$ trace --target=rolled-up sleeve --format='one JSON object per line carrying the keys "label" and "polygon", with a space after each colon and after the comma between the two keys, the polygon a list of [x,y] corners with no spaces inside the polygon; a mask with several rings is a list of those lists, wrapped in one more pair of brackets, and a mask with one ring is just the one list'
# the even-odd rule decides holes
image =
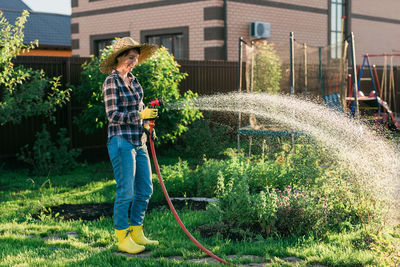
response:
{"label": "rolled-up sleeve", "polygon": [[109,123],[114,124],[132,124],[140,122],[139,112],[137,110],[129,111],[124,111],[121,107],[121,103],[118,90],[119,90],[118,86],[115,81],[114,77],[108,76],[103,84],[103,88],[102,88],[105,106],[105,109]]}

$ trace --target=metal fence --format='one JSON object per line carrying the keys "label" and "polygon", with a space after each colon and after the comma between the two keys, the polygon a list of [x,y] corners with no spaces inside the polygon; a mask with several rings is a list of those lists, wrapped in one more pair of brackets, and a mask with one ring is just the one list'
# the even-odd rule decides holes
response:
{"label": "metal fence", "polygon": [[[189,74],[180,85],[180,91],[183,92],[190,90],[201,95],[206,95],[233,91],[237,90],[237,62],[211,61],[193,61],[183,60],[178,62],[181,66],[181,71]],[[71,142],[71,147],[82,149],[83,154],[94,155],[105,155],[106,129],[98,130],[94,134],[87,135],[80,131],[79,128],[73,121],[74,116],[78,115],[82,108],[76,105],[73,98],[70,103],[59,109],[56,113],[56,125],[48,124],[48,129],[54,137],[59,128],[66,128]],[[22,57],[17,57],[14,62],[16,65],[20,64],[33,69],[43,69],[48,77],[61,76],[61,82],[63,89],[70,85],[78,85],[80,82],[82,67],[80,66],[91,58],[71,57],[46,57],[24,56]],[[0,127],[0,160],[13,159],[23,146],[27,144],[32,145],[35,139],[35,134],[42,129],[42,125],[46,123],[46,119],[39,116],[30,118],[23,120],[19,125],[7,124]]]}

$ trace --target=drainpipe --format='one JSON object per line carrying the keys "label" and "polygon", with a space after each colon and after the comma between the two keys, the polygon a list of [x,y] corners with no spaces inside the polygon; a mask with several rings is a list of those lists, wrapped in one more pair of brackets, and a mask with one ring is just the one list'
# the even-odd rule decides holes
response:
{"label": "drainpipe", "polygon": [[224,43],[223,47],[224,53],[224,60],[226,61],[228,60],[227,49],[227,40],[228,36],[227,21],[227,0],[223,0],[223,4],[224,20]]}

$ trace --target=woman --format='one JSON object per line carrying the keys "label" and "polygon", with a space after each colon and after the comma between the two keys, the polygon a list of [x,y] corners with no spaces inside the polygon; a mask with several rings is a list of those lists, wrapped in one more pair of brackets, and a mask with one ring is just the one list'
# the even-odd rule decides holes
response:
{"label": "woman", "polygon": [[[133,254],[142,252],[148,244],[158,245],[159,241],[148,240],[143,234],[143,221],[150,197],[153,191],[151,177],[151,167],[146,145],[146,135],[142,133],[148,125],[144,120],[155,118],[157,114],[157,109],[144,108],[143,99],[143,90],[136,78],[131,72],[134,67],[149,58],[156,50],[156,46],[145,44],[140,44],[129,37],[124,37],[116,41],[112,48],[112,52],[100,63],[100,71],[108,75],[103,84],[103,93],[106,113],[108,120],[108,141],[107,148],[112,165],[116,182],[116,199],[114,205],[114,221],[119,250]],[[128,217],[130,205],[130,219]]]}

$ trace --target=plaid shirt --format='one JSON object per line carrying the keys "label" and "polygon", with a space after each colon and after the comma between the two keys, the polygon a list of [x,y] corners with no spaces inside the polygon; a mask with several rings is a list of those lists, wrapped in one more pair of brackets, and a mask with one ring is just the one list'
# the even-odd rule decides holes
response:
{"label": "plaid shirt", "polygon": [[105,108],[109,124],[108,127],[108,140],[117,135],[121,136],[130,142],[134,145],[140,146],[147,141],[142,140],[143,134],[143,122],[139,116],[139,111],[142,111],[144,107],[143,100],[143,89],[133,74],[129,73],[127,77],[129,78],[130,82],[128,86],[116,70],[113,70],[111,74],[104,81],[102,90],[104,98]]}

